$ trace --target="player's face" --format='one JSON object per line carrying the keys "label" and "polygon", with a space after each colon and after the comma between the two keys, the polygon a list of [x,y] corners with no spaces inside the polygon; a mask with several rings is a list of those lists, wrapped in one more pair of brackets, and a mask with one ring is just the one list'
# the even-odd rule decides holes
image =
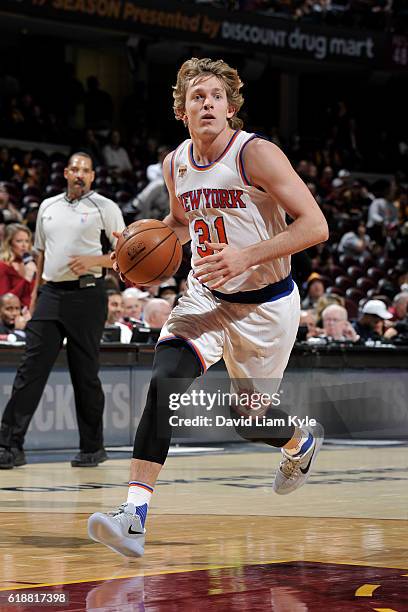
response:
{"label": "player's face", "polygon": [[76,199],[81,197],[90,191],[92,183],[94,179],[94,173],[91,159],[84,157],[78,155],[71,158],[70,163],[64,171],[64,176],[68,184],[68,196]]}
{"label": "player's face", "polygon": [[227,119],[232,117],[235,111],[228,103],[226,91],[222,81],[215,76],[205,76],[198,80],[194,79],[190,82],[186,92],[185,113],[184,119],[187,121],[190,132],[199,136],[212,135],[216,135],[222,131],[227,125]]}

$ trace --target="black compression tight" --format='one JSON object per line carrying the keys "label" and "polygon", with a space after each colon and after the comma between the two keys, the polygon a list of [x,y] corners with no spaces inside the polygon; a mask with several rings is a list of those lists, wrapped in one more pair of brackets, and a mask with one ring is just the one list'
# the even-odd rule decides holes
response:
{"label": "black compression tight", "polygon": [[[201,373],[201,368],[197,358],[188,344],[178,341],[171,341],[159,345],[156,350],[153,365],[152,375],[145,408],[135,436],[133,458],[163,464],[166,459],[171,439],[172,430],[169,420],[172,413],[169,407],[168,392],[175,393],[184,393]],[[173,379],[170,390],[169,379]]]}
{"label": "black compression tight", "polygon": [[[173,414],[169,407],[169,393],[184,393],[201,373],[201,368],[197,358],[192,349],[185,343],[181,341],[170,341],[159,345],[156,350],[153,364],[152,375],[145,408],[137,430],[134,443],[133,458],[158,463],[163,465],[167,457],[172,433],[172,428],[169,422],[169,417]],[[240,436],[248,441],[262,442],[275,447],[282,447],[293,437],[294,427],[282,426],[264,432],[258,430],[255,438],[253,428],[235,428]],[[286,414],[276,409],[269,409],[267,418],[286,418]]]}

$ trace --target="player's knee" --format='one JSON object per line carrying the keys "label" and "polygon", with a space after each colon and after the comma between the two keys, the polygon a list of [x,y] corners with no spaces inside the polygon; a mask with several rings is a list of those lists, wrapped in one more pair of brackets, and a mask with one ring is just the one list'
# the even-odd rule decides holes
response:
{"label": "player's knee", "polygon": [[152,377],[157,380],[170,379],[193,378],[197,377],[201,374],[201,370],[196,358],[188,345],[183,342],[178,341],[174,343],[168,342],[159,345],[156,350],[152,373]]}

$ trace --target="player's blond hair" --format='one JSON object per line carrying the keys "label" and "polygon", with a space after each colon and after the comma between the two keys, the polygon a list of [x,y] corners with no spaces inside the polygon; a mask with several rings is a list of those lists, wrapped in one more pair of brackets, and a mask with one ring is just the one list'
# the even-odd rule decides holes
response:
{"label": "player's blond hair", "polygon": [[240,78],[237,71],[222,60],[213,60],[209,58],[191,58],[183,63],[177,74],[177,81],[175,86],[173,86],[173,94],[174,102],[173,107],[176,119],[184,121],[185,109],[186,92],[191,80],[196,82],[202,77],[209,76],[216,76],[223,84],[226,91],[228,104],[235,110],[235,115],[227,120],[232,129],[241,129],[243,126],[243,121],[236,116],[243,104],[244,99],[240,92],[243,83]]}

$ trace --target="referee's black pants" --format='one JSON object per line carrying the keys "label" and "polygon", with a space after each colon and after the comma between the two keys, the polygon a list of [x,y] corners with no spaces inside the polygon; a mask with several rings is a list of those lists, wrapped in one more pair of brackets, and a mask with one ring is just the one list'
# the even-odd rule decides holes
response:
{"label": "referee's black pants", "polygon": [[103,423],[104,395],[99,377],[99,348],[107,313],[107,303],[103,280],[98,278],[96,287],[79,289],[78,282],[48,283],[41,287],[33,316],[26,328],[26,349],[14,381],[11,397],[3,413],[0,431],[0,446],[23,448],[25,435],[40,400],[49,375],[66,336],[66,352],[74,393],[77,419],[79,431],[79,449],[84,452],[94,452],[103,447]]}

